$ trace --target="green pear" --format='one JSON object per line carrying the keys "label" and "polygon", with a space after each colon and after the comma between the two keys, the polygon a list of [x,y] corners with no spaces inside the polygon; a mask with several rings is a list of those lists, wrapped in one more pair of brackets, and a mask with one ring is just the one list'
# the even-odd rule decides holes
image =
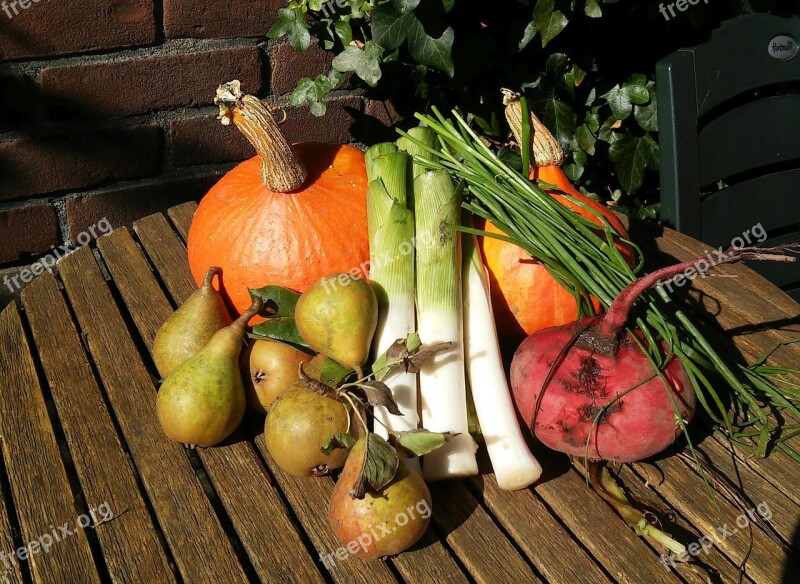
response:
{"label": "green pear", "polygon": [[[424,534],[430,522],[432,506],[430,493],[424,480],[417,472],[411,471],[402,459],[393,480],[378,492],[367,491],[363,499],[354,498],[351,494],[364,463],[366,439],[361,438],[352,449],[330,499],[328,511],[329,523],[339,542],[355,555],[367,561],[398,554],[414,545]],[[359,546],[354,553],[350,548],[351,542],[357,542]]]}
{"label": "green pear", "polygon": [[210,267],[201,286],[174,312],[158,331],[153,344],[152,355],[160,375],[165,378],[178,367],[200,351],[210,340],[217,331],[231,324],[232,320],[221,296],[212,286],[212,280],[222,272],[220,267]]}
{"label": "green pear", "polygon": [[157,414],[165,434],[173,440],[187,444],[205,447],[215,445],[229,436],[239,426],[245,411],[246,401],[239,364],[239,357],[249,321],[261,308],[263,299],[257,298],[252,306],[230,325],[216,332],[204,348],[169,375],[159,390],[157,398]]}
{"label": "green pear", "polygon": [[301,363],[305,364],[312,360],[312,356],[299,350],[288,344],[272,340],[257,340],[252,342],[242,356],[242,371],[244,375],[244,387],[250,407],[262,414],[266,414],[276,399],[286,391],[298,378],[298,368]]}
{"label": "green pear", "polygon": [[359,371],[368,358],[371,342],[377,325],[378,307],[376,296],[370,285],[362,279],[354,278],[348,274],[336,274],[324,277],[310,286],[300,297],[296,305],[295,314],[297,328],[301,336],[314,350],[331,358],[345,366]]}
{"label": "green pear", "polygon": [[335,433],[354,434],[355,430],[350,418],[352,409],[346,403],[320,394],[307,388],[301,381],[297,381],[275,402],[269,411],[265,423],[264,440],[271,456],[284,471],[296,476],[305,477],[325,475],[345,464],[348,449],[337,449],[326,455],[320,451],[327,438]]}

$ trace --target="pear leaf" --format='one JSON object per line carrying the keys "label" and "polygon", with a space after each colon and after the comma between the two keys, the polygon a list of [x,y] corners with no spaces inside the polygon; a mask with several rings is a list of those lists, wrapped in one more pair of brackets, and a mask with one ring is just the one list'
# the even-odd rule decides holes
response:
{"label": "pear leaf", "polygon": [[335,450],[340,448],[349,449],[353,447],[357,441],[354,437],[349,434],[341,433],[334,433],[327,437],[323,443],[322,447],[320,448],[320,452],[325,455],[329,455]]}
{"label": "pear leaf", "polygon": [[299,379],[304,386],[318,394],[328,397],[335,398],[337,395],[336,390],[328,385],[308,375],[305,371],[302,362],[299,367]]}
{"label": "pear leaf", "polygon": [[409,373],[418,373],[424,364],[438,353],[449,349],[453,346],[453,342],[444,342],[421,347],[418,351],[413,354],[408,356],[405,360],[405,371]]}
{"label": "pear leaf", "polygon": [[365,437],[366,442],[363,462],[354,485],[349,494],[354,498],[363,499],[368,489],[374,491],[379,491],[393,479],[397,471],[400,459],[396,450],[384,439],[375,433],[369,432]]}
{"label": "pear leaf", "polygon": [[255,339],[269,339],[287,343],[307,352],[312,352],[311,348],[301,337],[297,329],[295,318],[291,317],[282,317],[270,318],[253,326],[253,330],[249,337]]}
{"label": "pear leaf", "polygon": [[391,388],[381,381],[368,381],[355,384],[355,389],[357,393],[362,395],[369,405],[376,407],[385,407],[389,413],[399,416],[403,415],[399,409],[392,395]]}
{"label": "pear leaf", "polygon": [[250,296],[253,300],[260,297],[264,302],[264,306],[261,310],[261,316],[272,318],[286,316],[294,316],[294,310],[300,295],[299,293],[282,286],[265,286],[262,288],[249,288]]}
{"label": "pear leaf", "polygon": [[425,455],[442,446],[455,434],[448,432],[438,433],[423,429],[414,429],[409,431],[394,433],[390,434],[389,441],[403,458],[411,458]]}
{"label": "pear leaf", "polygon": [[355,372],[353,370],[342,365],[336,361],[328,357],[326,357],[319,369],[318,375],[317,376],[321,382],[332,387],[337,387],[348,377]]}

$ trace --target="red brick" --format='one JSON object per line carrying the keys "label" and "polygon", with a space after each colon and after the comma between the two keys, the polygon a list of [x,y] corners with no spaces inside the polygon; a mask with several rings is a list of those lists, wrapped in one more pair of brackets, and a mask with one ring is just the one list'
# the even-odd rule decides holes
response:
{"label": "red brick", "polygon": [[352,132],[359,117],[362,109],[362,99],[357,96],[340,96],[327,99],[328,108],[326,114],[321,117],[316,117],[311,114],[307,106],[286,108],[287,119],[282,123],[281,128],[284,134],[290,141],[295,142],[349,143],[354,141]]}
{"label": "red brick", "polygon": [[133,126],[104,131],[39,139],[27,138],[0,143],[0,163],[3,169],[4,180],[0,184],[0,200],[61,190],[82,188],[96,184],[102,181],[134,177],[157,173],[161,165],[161,129],[156,126]]}
{"label": "red brick", "polygon": [[[183,166],[213,162],[241,161],[255,155],[254,149],[238,130],[232,125],[223,127],[214,115],[208,115],[171,121],[170,128],[174,161],[177,166]],[[327,114],[322,117],[314,117],[306,107],[288,107],[275,112],[276,119],[283,120],[280,127],[287,139],[293,142],[308,142],[349,143],[354,141],[350,131],[361,109],[361,99],[356,96],[342,96],[329,99]],[[284,121],[282,111],[286,114]]]}
{"label": "red brick", "polygon": [[223,126],[214,114],[174,120],[170,122],[170,132],[174,164],[178,166],[185,166],[213,162],[239,161],[252,157],[256,152],[247,140],[234,125]]}
{"label": "red brick", "polygon": [[247,92],[254,93],[260,91],[262,79],[259,49],[255,45],[191,53],[167,54],[116,61],[60,67],[51,67],[41,70],[41,88],[47,99],[51,116],[74,115],[96,117],[121,116],[180,106],[193,106],[211,104],[218,84],[238,78]]}
{"label": "red brick", "polygon": [[277,19],[277,10],[286,6],[285,0],[237,0],[233,2],[222,2],[218,0],[163,0],[165,34],[167,38],[218,38],[263,37]]}
{"label": "red brick", "polygon": [[127,46],[147,45],[155,42],[155,32],[153,0],[54,0],[47,2],[31,1],[30,7],[14,15],[11,0],[2,4],[13,16],[10,20],[7,14],[0,13],[3,24],[0,28],[0,60],[4,60],[64,54]]}
{"label": "red brick", "polygon": [[333,58],[333,53],[325,51],[316,43],[312,44],[305,53],[297,51],[288,44],[283,43],[272,46],[271,53],[272,70],[271,79],[271,92],[276,95],[281,95],[292,92],[300,78],[307,77],[313,79],[320,74],[326,74],[330,71]]}
{"label": "red brick", "polygon": [[41,254],[59,243],[59,231],[56,210],[52,205],[44,204],[38,204],[26,207],[0,211],[0,262],[9,261],[36,254]]}
{"label": "red brick", "polygon": [[378,122],[385,126],[392,126],[398,120],[398,114],[394,106],[390,100],[377,100],[367,99],[365,105],[365,115],[374,119]]}
{"label": "red brick", "polygon": [[115,188],[68,200],[66,204],[66,211],[69,228],[69,240],[74,241],[77,236],[105,217],[113,228],[131,225],[135,220],[190,200],[199,200],[221,176],[220,172],[200,177],[174,179],[159,183]]}

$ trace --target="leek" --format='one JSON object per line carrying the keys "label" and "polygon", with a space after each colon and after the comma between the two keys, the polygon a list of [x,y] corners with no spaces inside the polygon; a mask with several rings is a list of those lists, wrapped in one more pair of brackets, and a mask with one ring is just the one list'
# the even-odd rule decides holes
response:
{"label": "leek", "polygon": [[423,458],[423,474],[428,481],[463,477],[477,474],[476,445],[469,433],[466,399],[466,384],[464,364],[460,234],[453,227],[458,226],[460,218],[460,195],[445,170],[423,172],[414,179],[413,188],[417,241],[416,270],[416,301],[418,313],[418,332],[423,345],[452,342],[451,348],[438,354],[422,366],[419,379],[422,422],[426,429],[435,432],[449,432],[455,434],[446,444]]}
{"label": "leek", "polygon": [[462,234],[464,258],[463,282],[465,355],[473,401],[498,485],[501,489],[515,490],[527,487],[540,478],[543,469],[527,447],[518,423],[503,365],[492,309],[488,274],[482,260],[475,235]]}
{"label": "leek", "polygon": [[[407,171],[410,157],[404,152],[397,152],[393,144],[380,144],[370,149],[367,154],[368,177],[370,181],[367,197],[369,238],[370,242],[370,278],[378,300],[379,314],[378,323],[372,346],[373,359],[382,354],[397,340],[407,338],[415,329],[414,278],[414,217],[407,207]],[[376,408],[374,413],[377,421],[375,432],[387,439],[389,432],[401,432],[418,428],[416,374],[401,371],[389,375],[383,380],[389,387],[402,416],[391,415],[385,408]]]}

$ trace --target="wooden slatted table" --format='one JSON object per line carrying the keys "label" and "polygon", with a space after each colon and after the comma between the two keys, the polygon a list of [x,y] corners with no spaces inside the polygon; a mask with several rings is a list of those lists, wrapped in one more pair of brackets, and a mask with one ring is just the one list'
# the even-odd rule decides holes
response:
{"label": "wooden slatted table", "polygon": [[[324,564],[319,557],[340,547],[327,527],[326,503],[335,479],[298,479],[285,474],[272,462],[258,430],[263,421],[254,417],[224,446],[191,451],[164,438],[154,410],[158,379],[149,351],[158,327],[195,288],[187,266],[184,242],[196,205],[192,202],[137,221],[132,230],[118,229],[61,260],[56,274],[42,274],[0,313],[0,543],[6,582],[79,583],[89,582],[286,583],[465,583],[734,582],[779,583],[800,582],[800,491],[797,465],[780,451],[765,460],[753,460],[734,452],[699,423],[692,424],[701,451],[719,475],[715,503],[691,463],[676,455],[619,469],[627,490],[660,516],[665,528],[687,545],[724,528],[736,530],[690,563],[667,567],[656,544],[638,537],[614,510],[588,489],[579,471],[566,458],[542,452],[546,479],[534,488],[513,493],[499,490],[490,472],[464,481],[431,485],[435,509],[431,528],[415,549],[384,562],[368,563],[353,559]],[[750,270],[735,265],[719,271],[736,277],[699,280],[687,299],[711,315],[730,340],[730,349],[751,360],[779,341],[800,336],[800,306]],[[673,232],[633,224],[633,236],[660,262],[698,257],[706,251],[700,243]],[[772,513],[766,525],[735,526],[739,515],[760,504]],[[781,348],[779,362],[800,364],[800,344]],[[38,548],[17,555],[14,551],[36,539]]]}

